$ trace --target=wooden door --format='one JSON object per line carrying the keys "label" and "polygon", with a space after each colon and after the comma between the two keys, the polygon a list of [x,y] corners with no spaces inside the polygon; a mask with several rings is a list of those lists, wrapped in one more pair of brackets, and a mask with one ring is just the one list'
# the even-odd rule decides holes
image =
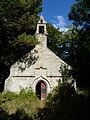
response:
{"label": "wooden door", "polygon": [[39,81],[36,86],[36,93],[41,101],[43,99],[46,97],[46,91],[47,93],[46,89],[46,85],[45,82],[41,81]]}
{"label": "wooden door", "polygon": [[46,84],[43,82],[41,82],[41,99],[45,98],[46,96]]}

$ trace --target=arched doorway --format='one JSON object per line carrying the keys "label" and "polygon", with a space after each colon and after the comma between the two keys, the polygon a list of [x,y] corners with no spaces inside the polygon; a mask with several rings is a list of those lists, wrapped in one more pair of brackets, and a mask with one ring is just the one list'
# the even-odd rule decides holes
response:
{"label": "arched doorway", "polygon": [[45,81],[44,83],[41,79],[36,85],[36,93],[41,101],[43,99],[46,97],[46,93],[47,91]]}

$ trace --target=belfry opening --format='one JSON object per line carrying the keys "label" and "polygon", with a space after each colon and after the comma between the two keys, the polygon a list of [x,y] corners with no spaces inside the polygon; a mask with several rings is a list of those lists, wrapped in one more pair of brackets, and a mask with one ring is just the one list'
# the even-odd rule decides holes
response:
{"label": "belfry opening", "polygon": [[39,26],[39,33],[42,33],[43,35],[44,31],[44,26]]}
{"label": "belfry opening", "polygon": [[47,93],[46,84],[44,81],[40,80],[36,85],[36,93],[39,99],[39,100],[43,100],[46,96]]}

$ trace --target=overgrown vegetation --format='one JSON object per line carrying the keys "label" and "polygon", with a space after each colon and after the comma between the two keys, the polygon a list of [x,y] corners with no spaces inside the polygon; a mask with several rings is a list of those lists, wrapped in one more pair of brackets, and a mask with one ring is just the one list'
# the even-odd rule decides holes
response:
{"label": "overgrown vegetation", "polygon": [[89,107],[90,105],[89,100],[90,102],[90,97],[88,96],[86,96],[79,94],[76,93],[73,87],[68,84],[64,83],[66,84],[59,85],[56,89],[53,90],[51,94],[50,93],[46,100],[46,104],[44,108],[45,109],[40,109],[39,113],[38,114],[39,118],[40,116],[40,120],[56,120],[54,119],[59,120],[89,120],[90,114]]}
{"label": "overgrown vegetation", "polygon": [[[39,100],[34,93],[30,90],[23,90],[18,94],[13,93],[9,92],[0,94],[0,120],[56,120],[89,120],[90,116],[90,96],[89,94],[85,95],[87,94],[76,93],[75,89],[69,84],[65,83],[61,84],[59,84],[47,97],[44,101],[39,101]],[[45,105],[41,106],[41,103]]]}
{"label": "overgrown vegetation", "polygon": [[0,94],[0,120],[11,120],[13,119],[18,120],[16,119],[21,120],[31,120],[36,118],[37,117],[37,113],[40,105],[39,104],[39,100],[34,93],[30,90],[22,90],[19,94],[13,93],[12,92],[8,92]]}

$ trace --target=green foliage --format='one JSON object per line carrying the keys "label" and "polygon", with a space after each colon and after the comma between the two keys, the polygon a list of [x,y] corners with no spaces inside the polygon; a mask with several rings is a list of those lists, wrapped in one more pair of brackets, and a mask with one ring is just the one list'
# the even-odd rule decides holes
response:
{"label": "green foliage", "polygon": [[84,22],[86,22],[87,21],[89,16],[88,17],[88,13],[90,9],[90,1],[88,0],[76,0],[76,2],[71,8],[71,10],[69,14],[68,15],[70,20],[73,20],[73,22],[76,26],[80,26],[78,25],[82,26]]}
{"label": "green foliage", "polygon": [[34,47],[36,45],[37,41],[34,36],[35,30],[36,30],[36,26],[37,22],[39,19],[38,12],[39,14],[42,10],[42,6],[41,8],[42,2],[42,0],[7,0],[0,0],[0,69],[0,91],[3,91],[4,82],[5,80],[9,75],[9,69],[13,63],[14,63],[19,59],[23,57],[26,53],[31,51]]}
{"label": "green foliage", "polygon": [[73,47],[73,51],[71,55],[70,56],[70,60],[72,68],[73,72],[72,70],[73,75],[77,81],[77,85],[79,85],[79,87],[82,87],[86,89],[87,87],[89,90],[90,84],[90,79],[89,81],[90,75],[89,77],[90,68],[89,70],[90,66],[90,34],[89,36],[90,32],[90,0],[77,0],[75,4],[71,7],[71,10],[69,14],[69,19],[72,20],[75,25],[80,28],[78,32],[78,36],[76,41],[73,37],[72,40],[74,40],[75,41],[76,47]]}
{"label": "green foliage", "polygon": [[[14,117],[19,117],[19,120],[21,120],[22,117],[23,119],[24,120],[25,115],[26,116],[29,118],[31,117],[32,119],[36,118],[34,117],[37,116],[37,112],[39,107],[39,101],[35,94],[30,90],[22,90],[19,94],[10,92],[8,92],[0,94],[0,107],[2,110],[0,112],[3,111],[3,115],[4,114],[9,115],[5,117],[5,115],[4,116],[5,118],[9,119],[10,116],[10,120],[11,120],[12,115]],[[1,115],[0,115],[1,119],[3,116]]]}
{"label": "green foliage", "polygon": [[[6,65],[8,64],[11,66],[12,62],[12,59],[15,60],[15,55],[16,55],[16,61],[17,59],[17,54],[15,54],[16,53],[18,53],[20,51],[19,55],[20,54],[22,53],[22,46],[27,48],[28,50],[28,46],[25,45],[28,45],[26,40],[25,38],[23,43],[25,43],[24,45],[20,46],[22,45],[17,44],[19,45],[15,44],[17,43],[17,37],[25,33],[27,35],[27,39],[28,39],[30,34],[33,35],[35,32],[36,24],[39,18],[38,15],[39,11],[40,13],[42,9],[41,7],[42,3],[42,0],[36,1],[38,0],[13,0],[15,1],[9,0],[1,0],[0,3],[0,47],[1,45],[0,54],[0,61],[1,65],[2,63]],[[34,37],[30,37],[30,41],[29,43],[34,46],[36,42],[34,41]],[[16,52],[12,54],[13,49],[17,51]],[[6,63],[8,60],[9,58],[9,62],[6,64]],[[17,50],[18,48],[18,52]],[[11,56],[11,60],[10,58]]]}
{"label": "green foliage", "polygon": [[24,110],[17,110],[15,114],[10,115],[4,111],[2,110],[4,109],[0,109],[0,119],[3,120],[13,120],[11,119],[16,120],[36,120],[31,118],[33,117],[29,117],[27,113],[26,114]]}
{"label": "green foliage", "polygon": [[70,66],[68,65],[66,65],[62,64],[59,71],[61,73],[62,77],[62,81],[63,83],[67,83],[69,81],[71,84],[72,80],[72,76],[71,72],[72,70]]}
{"label": "green foliage", "polygon": [[52,25],[51,24],[47,24],[48,38],[48,46],[54,53],[58,54],[58,45],[62,43],[61,42],[63,41],[63,36],[61,32]]}
{"label": "green foliage", "polygon": [[72,25],[73,26],[69,26],[68,31],[65,32],[63,37],[65,38],[63,40],[62,43],[64,42],[65,43],[69,42],[72,43],[77,41],[78,39],[79,30],[76,26]]}
{"label": "green foliage", "polygon": [[60,57],[67,63],[68,63],[72,68],[74,64],[72,63],[76,62],[75,59],[76,51],[78,46],[77,46],[79,35],[80,28],[79,30],[78,28],[74,26],[70,26],[68,31],[63,34],[63,39],[60,45],[58,53],[60,50],[61,52]]}
{"label": "green foliage", "polygon": [[68,84],[61,84],[63,85],[59,85],[56,89],[53,90],[51,94],[50,93],[46,100],[46,104],[44,109],[41,109],[39,113],[38,113],[41,120],[56,120],[54,119],[59,120],[81,120],[79,119],[84,120],[82,119],[88,120],[88,118],[90,115],[89,116],[90,112],[90,111],[88,111],[89,106],[88,108],[89,102],[88,103],[89,97],[88,98],[82,95],[78,95],[75,91],[73,87],[72,87]]}
{"label": "green foliage", "polygon": [[89,95],[85,96],[82,94],[81,96],[80,91],[78,95],[70,84],[62,83],[64,84],[59,84],[47,97],[44,102],[45,102],[45,106],[42,108],[40,108],[40,103],[44,101],[42,101],[40,102],[38,98],[36,96],[32,91],[27,89],[25,90],[20,90],[22,91],[18,94],[10,92],[8,92],[0,94],[0,119],[3,120],[39,120],[61,120],[78,120],[82,119],[88,120],[88,119],[90,116],[90,112],[88,109],[90,105],[89,100],[90,102],[90,97]]}
{"label": "green foliage", "polygon": [[35,36],[30,35],[26,35],[26,33],[24,33],[20,35],[17,37],[17,42],[21,44],[25,44],[27,46],[35,46],[38,42],[36,38],[35,37]]}
{"label": "green foliage", "polygon": [[[8,30],[7,32],[9,33],[11,32],[10,30],[12,30],[12,32],[11,34],[13,34],[12,38],[13,37],[16,35],[14,34],[15,32],[17,36],[17,31],[18,33],[19,34],[24,32],[29,33],[31,34],[31,29],[32,31],[32,35],[34,30],[35,30],[35,26],[38,19],[38,14],[41,10],[41,7],[42,3],[41,5],[42,0],[37,1],[29,0],[17,0],[19,1],[15,0],[13,1],[9,0],[5,1],[1,0],[0,3],[0,11],[1,9],[0,13],[2,25],[5,25],[2,27],[6,27]],[[14,28],[14,32],[13,30]]]}

